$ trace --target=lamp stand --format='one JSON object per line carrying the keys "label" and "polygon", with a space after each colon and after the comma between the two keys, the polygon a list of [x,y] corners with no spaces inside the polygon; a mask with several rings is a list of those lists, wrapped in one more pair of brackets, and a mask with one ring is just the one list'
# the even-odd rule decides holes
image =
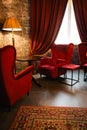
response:
{"label": "lamp stand", "polygon": [[12,28],[12,39],[13,47],[15,43],[14,42],[14,33]]}

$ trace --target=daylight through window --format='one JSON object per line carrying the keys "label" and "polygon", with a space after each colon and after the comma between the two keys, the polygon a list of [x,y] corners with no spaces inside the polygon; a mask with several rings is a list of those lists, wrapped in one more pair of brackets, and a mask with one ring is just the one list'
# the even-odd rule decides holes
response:
{"label": "daylight through window", "polygon": [[81,42],[77,28],[75,18],[73,6],[72,0],[68,0],[68,2],[64,16],[60,29],[57,37],[55,41],[56,44],[65,44],[70,43],[79,44]]}

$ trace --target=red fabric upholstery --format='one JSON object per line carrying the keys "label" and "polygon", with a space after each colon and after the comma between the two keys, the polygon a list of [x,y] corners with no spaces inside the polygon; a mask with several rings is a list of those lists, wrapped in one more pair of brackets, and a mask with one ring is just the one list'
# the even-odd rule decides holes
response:
{"label": "red fabric upholstery", "polygon": [[87,56],[86,58],[87,50],[87,42],[83,42],[85,43],[80,43],[78,46],[79,52],[80,62],[82,66],[84,64],[87,63]]}
{"label": "red fabric upholstery", "polygon": [[44,57],[44,59],[42,59],[39,63],[38,69],[40,74],[42,75],[42,74],[52,78],[55,78],[59,76],[60,75],[65,73],[65,71],[60,71],[62,72],[58,71],[58,69],[59,67],[65,64],[69,64],[71,60],[73,49],[74,45],[72,43],[68,44],[65,45],[64,43],[64,45],[60,44],[56,45],[55,43],[51,48],[52,57]]}
{"label": "red fabric upholstery", "polygon": [[32,86],[32,78],[33,66],[30,66],[28,67],[24,70],[17,74],[14,74],[15,63],[16,57],[16,51],[14,47],[9,45],[7,46],[6,46],[0,49],[0,105],[6,105],[10,106],[12,105],[23,96],[29,92]]}
{"label": "red fabric upholstery", "polygon": [[69,70],[75,70],[80,68],[80,65],[72,64],[66,64],[61,67],[61,68]]}
{"label": "red fabric upholstery", "polygon": [[84,80],[87,80],[87,75],[86,77],[87,69],[87,42],[82,42],[84,43],[81,43],[78,45],[79,55],[81,67],[83,68],[84,72]]}

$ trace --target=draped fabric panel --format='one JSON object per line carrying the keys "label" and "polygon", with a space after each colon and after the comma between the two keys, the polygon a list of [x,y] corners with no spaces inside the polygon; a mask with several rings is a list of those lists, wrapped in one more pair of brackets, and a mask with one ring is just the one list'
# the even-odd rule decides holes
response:
{"label": "draped fabric panel", "polygon": [[31,50],[30,54],[43,54],[48,51],[51,46],[53,43],[56,37],[58,32],[61,25],[61,24],[64,14],[67,3],[68,0],[30,0],[30,44]]}
{"label": "draped fabric panel", "polygon": [[81,38],[82,42],[86,42],[87,40],[87,0],[73,0],[73,3],[75,14],[77,25],[80,37]]}

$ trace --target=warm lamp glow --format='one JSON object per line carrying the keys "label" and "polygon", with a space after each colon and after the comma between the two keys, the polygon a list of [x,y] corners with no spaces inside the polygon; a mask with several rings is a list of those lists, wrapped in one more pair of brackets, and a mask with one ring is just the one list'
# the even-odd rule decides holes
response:
{"label": "warm lamp glow", "polygon": [[8,31],[12,31],[12,39],[13,45],[14,47],[14,33],[13,32],[16,31],[21,31],[22,29],[22,28],[17,19],[13,17],[8,17],[10,18],[7,18],[3,26],[2,30]]}
{"label": "warm lamp glow", "polygon": [[8,17],[10,18],[7,18],[3,26],[3,30],[9,31],[13,31],[11,30],[16,31],[21,31],[22,30],[21,26],[16,18],[12,17]]}

